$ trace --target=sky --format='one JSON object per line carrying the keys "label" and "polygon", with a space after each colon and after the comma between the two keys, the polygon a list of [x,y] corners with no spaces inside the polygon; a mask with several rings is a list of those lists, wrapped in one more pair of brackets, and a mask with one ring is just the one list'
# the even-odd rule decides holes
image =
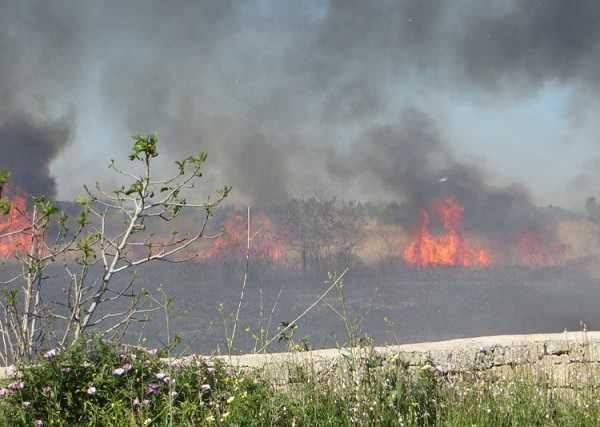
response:
{"label": "sky", "polygon": [[600,76],[600,2],[586,0],[567,2],[556,0],[508,1],[346,0],[174,1],[142,0],[90,2],[68,1],[0,0],[0,167],[11,167],[17,182],[31,192],[44,192],[60,199],[71,199],[81,192],[81,185],[99,180],[112,184],[107,168],[110,158],[125,159],[132,134],[158,132],[161,139],[161,170],[166,172],[175,159],[204,150],[209,154],[206,188],[232,184],[234,201],[263,205],[288,197],[324,192],[346,199],[381,200],[410,200],[417,204],[439,194],[439,179],[448,176],[450,190],[460,195],[505,193],[541,206],[553,204],[581,211],[587,197],[600,194],[600,150],[597,119]]}

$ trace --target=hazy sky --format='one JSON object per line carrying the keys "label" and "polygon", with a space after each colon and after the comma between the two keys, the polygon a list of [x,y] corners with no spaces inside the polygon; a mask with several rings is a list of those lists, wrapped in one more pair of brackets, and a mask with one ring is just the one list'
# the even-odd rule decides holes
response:
{"label": "hazy sky", "polygon": [[[108,159],[124,157],[131,133],[159,131],[166,165],[175,158],[204,149],[211,160],[209,185],[232,183],[237,199],[262,204],[284,196],[323,190],[348,198],[399,198],[422,189],[427,182],[464,169],[491,188],[517,186],[530,193],[535,203],[581,208],[587,196],[600,194],[598,97],[600,78],[600,1],[481,1],[372,0],[152,1],[0,1],[0,166],[10,166],[31,191],[55,192],[59,198],[70,198],[80,192],[81,184],[105,178]],[[423,173],[413,187],[411,177],[394,169],[405,168],[413,175]]]}

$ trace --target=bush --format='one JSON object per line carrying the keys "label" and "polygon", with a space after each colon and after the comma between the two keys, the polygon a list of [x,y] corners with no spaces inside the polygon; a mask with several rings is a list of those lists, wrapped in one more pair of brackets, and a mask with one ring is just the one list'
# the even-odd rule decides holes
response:
{"label": "bush", "polygon": [[[52,350],[44,354],[44,358],[37,364],[18,368],[15,380],[0,389],[0,419],[3,425],[36,425],[40,426],[93,425],[202,424],[219,421],[229,416],[228,409],[234,403],[239,417],[252,416],[253,402],[261,401],[260,397],[268,388],[248,377],[241,377],[225,370],[222,366],[208,366],[203,359],[195,357],[185,366],[173,366],[161,361],[158,352],[135,348],[120,348],[110,345],[96,337],[88,340],[80,340],[71,348],[62,353]],[[252,396],[250,404],[235,401],[234,394]]]}

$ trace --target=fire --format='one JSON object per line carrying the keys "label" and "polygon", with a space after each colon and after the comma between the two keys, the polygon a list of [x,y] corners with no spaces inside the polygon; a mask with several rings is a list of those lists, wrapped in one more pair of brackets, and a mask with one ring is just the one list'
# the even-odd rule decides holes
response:
{"label": "fire", "polygon": [[542,244],[537,234],[533,232],[529,231],[519,234],[517,237],[517,242],[518,260],[519,264],[533,266],[546,266],[553,265],[560,261],[566,255],[567,249],[566,245],[558,243],[547,245]]}
{"label": "fire", "polygon": [[430,220],[429,214],[424,208],[420,213],[420,223],[413,238],[404,251],[404,258],[407,263],[417,266],[441,265],[456,266],[486,266],[491,264],[492,258],[488,251],[477,246],[464,237],[462,230],[462,221],[464,213],[464,209],[452,196],[442,200],[435,200],[432,205],[435,212],[441,219],[445,233],[433,236],[429,230]]}
{"label": "fire", "polygon": [[11,209],[8,215],[0,215],[0,236],[7,235],[4,237],[0,237],[0,257],[4,258],[8,258],[27,249],[31,241],[31,234],[25,231],[18,231],[27,229],[30,224],[27,212],[27,204],[26,197],[21,192],[8,189],[6,197],[11,201]]}
{"label": "fire", "polygon": [[[247,216],[243,214],[237,214],[225,221],[223,233],[211,243],[209,247],[199,253],[199,258],[204,259],[215,258],[225,256],[233,256],[241,259],[247,250],[248,228]],[[281,237],[275,232],[272,220],[263,213],[253,214],[250,221],[250,255],[257,257],[269,259],[273,261],[279,261],[285,256],[286,252],[284,243]]]}

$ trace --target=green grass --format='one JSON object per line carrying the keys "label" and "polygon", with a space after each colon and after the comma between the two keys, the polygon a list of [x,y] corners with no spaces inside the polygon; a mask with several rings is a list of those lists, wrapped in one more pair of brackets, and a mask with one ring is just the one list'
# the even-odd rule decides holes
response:
{"label": "green grass", "polygon": [[142,349],[120,350],[97,339],[90,339],[63,353],[53,354],[34,365],[19,367],[17,379],[3,385],[0,400],[0,424],[8,426],[54,425],[101,426],[158,425],[313,426],[317,425],[460,426],[595,426],[600,425],[600,407],[598,390],[590,386],[578,390],[569,395],[552,389],[547,382],[523,376],[502,379],[481,373],[450,377],[429,366],[416,370],[409,370],[396,361],[377,358],[347,360],[346,365],[326,375],[298,371],[292,384],[272,384],[262,374],[233,372],[222,366],[209,367],[202,358],[196,358],[187,366],[169,366],[160,361],[159,354],[151,354]]}

